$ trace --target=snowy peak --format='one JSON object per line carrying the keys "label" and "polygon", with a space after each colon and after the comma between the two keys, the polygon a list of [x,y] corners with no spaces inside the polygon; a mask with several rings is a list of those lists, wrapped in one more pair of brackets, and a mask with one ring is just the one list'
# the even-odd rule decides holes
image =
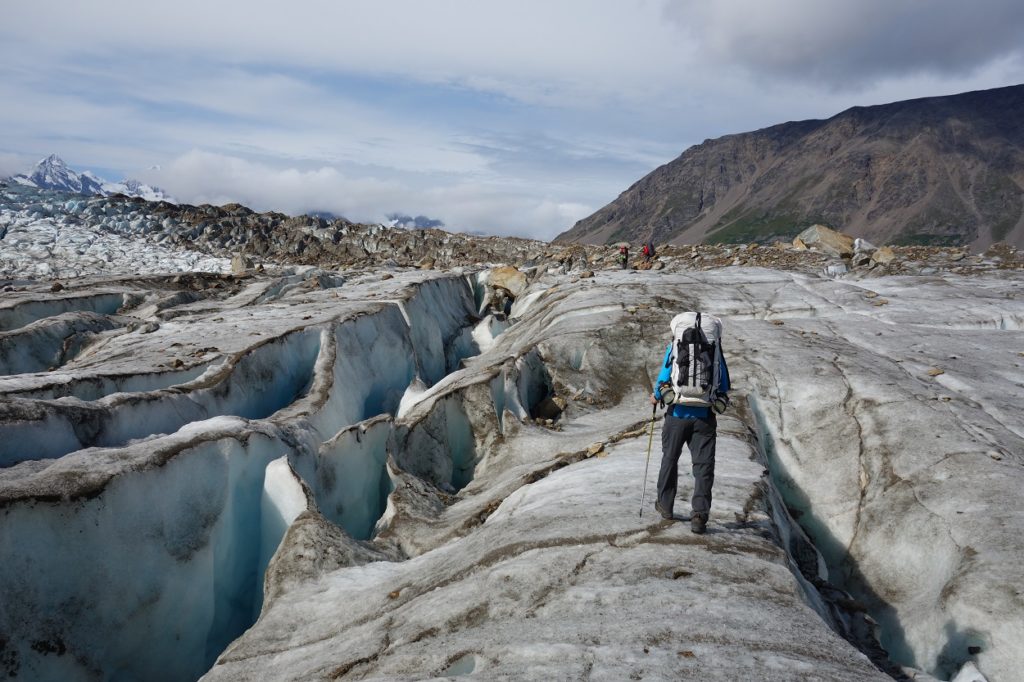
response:
{"label": "snowy peak", "polygon": [[81,175],[71,170],[61,158],[52,154],[40,161],[26,178],[28,182],[23,182],[40,188],[86,194],[93,194],[102,193],[101,184],[93,174]]}
{"label": "snowy peak", "polygon": [[102,187],[105,194],[121,194],[134,197],[139,197],[148,201],[164,201],[177,204],[176,200],[159,188],[153,187],[134,179],[125,179],[118,183],[103,182]]}
{"label": "snowy peak", "polygon": [[389,226],[407,229],[414,229],[445,228],[445,223],[441,220],[437,219],[433,219],[423,215],[418,215],[414,217],[406,214],[396,212],[386,215]]}
{"label": "snowy peak", "polygon": [[161,190],[131,179],[126,179],[118,183],[111,183],[99,177],[90,171],[76,172],[68,167],[66,163],[57,154],[51,154],[36,165],[28,175],[16,175],[11,178],[14,182],[38,188],[89,195],[108,195],[117,193],[142,198],[148,201],[166,201],[175,203],[174,199]]}

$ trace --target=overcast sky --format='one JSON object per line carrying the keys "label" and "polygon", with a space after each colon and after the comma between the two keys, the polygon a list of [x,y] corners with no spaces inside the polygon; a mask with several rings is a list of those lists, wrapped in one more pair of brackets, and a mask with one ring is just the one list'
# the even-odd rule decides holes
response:
{"label": "overcast sky", "polygon": [[1024,1],[1006,0],[523,0],[227,1],[34,0],[5,4],[0,29],[0,176],[28,170],[38,159],[55,152],[77,170],[90,169],[112,180],[128,176],[144,179],[191,203],[239,201],[259,210],[328,211],[359,221],[381,221],[387,213],[425,214],[455,229],[550,238],[610,201],[637,179],[704,139],[792,120],[828,117],[848,107],[1024,83]]}

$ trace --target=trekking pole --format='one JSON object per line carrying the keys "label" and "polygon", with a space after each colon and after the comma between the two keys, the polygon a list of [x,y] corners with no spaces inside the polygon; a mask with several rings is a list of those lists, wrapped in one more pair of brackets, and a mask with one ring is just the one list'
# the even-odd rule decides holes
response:
{"label": "trekking pole", "polygon": [[655,417],[656,417],[657,404],[653,405],[652,413],[651,426],[646,461],[642,495],[639,515],[642,520],[642,513],[644,504],[649,464],[653,439]]}

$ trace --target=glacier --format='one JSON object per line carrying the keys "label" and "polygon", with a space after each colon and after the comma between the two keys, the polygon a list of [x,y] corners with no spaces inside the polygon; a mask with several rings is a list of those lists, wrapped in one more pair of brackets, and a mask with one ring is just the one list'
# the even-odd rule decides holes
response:
{"label": "glacier", "polygon": [[[445,270],[392,267],[337,270],[295,264],[232,276],[226,260],[165,243],[166,256],[130,265],[132,254],[161,246],[65,218],[89,207],[45,204],[0,213],[6,236],[48,248],[0,299],[0,674],[28,679],[89,680],[515,678],[574,679],[1013,679],[1022,665],[1022,500],[1022,278],[1017,270],[867,278],[738,266],[696,271],[595,271],[590,277],[560,265],[522,265],[529,286],[515,295],[494,289],[491,264]],[[674,314],[689,308],[710,311],[725,321],[725,350],[735,383],[734,407],[721,418],[715,500],[706,537],[639,507],[648,445],[654,427],[653,487],[660,447],[647,400]],[[79,229],[84,240],[121,239],[107,269],[60,243]],[[10,264],[25,254],[13,246],[0,253]],[[70,273],[57,288],[46,278],[54,270]]]}
{"label": "glacier", "polygon": [[227,273],[231,271],[230,258],[212,255],[193,249],[176,247],[163,236],[154,234],[163,224],[142,205],[117,206],[104,197],[81,197],[58,191],[41,192],[16,186],[0,187],[0,277],[16,280],[44,278],[71,278],[120,274],[127,276],[154,274],[204,272]]}

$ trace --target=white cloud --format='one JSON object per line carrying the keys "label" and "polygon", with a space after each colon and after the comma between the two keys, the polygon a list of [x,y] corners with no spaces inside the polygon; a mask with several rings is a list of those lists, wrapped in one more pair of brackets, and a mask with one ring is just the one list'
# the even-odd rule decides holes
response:
{"label": "white cloud", "polygon": [[258,210],[276,210],[292,214],[324,210],[361,222],[383,222],[388,213],[424,214],[445,221],[447,229],[507,234],[549,239],[591,212],[597,207],[553,199],[538,191],[512,191],[500,186],[463,182],[437,186],[419,187],[404,183],[365,177],[351,178],[332,166],[303,171],[293,167],[276,167],[222,154],[193,150],[156,169],[142,172],[141,178],[166,190],[181,201],[194,204],[239,202]]}
{"label": "white cloud", "polygon": [[24,155],[0,152],[0,178],[5,178],[9,176],[26,172],[31,166],[31,161]]}
{"label": "white cloud", "polygon": [[286,64],[303,69],[406,77],[425,83],[460,84],[534,102],[578,102],[581,98],[621,96],[653,86],[668,87],[679,61],[676,32],[661,19],[660,3],[651,1],[565,0],[555,3],[538,0],[502,4],[472,0],[388,0],[371,3],[342,3],[325,0],[296,0],[288,3],[210,2],[203,0],[177,0],[173,5],[120,0],[85,4],[67,1],[20,4],[5,33],[16,39],[30,36],[34,49],[63,55],[173,52],[191,55],[195,60],[247,64]]}
{"label": "white cloud", "polygon": [[146,180],[162,187],[181,200],[191,203],[214,203],[239,202],[260,210],[278,210],[292,214],[312,210],[327,210],[341,214],[366,214],[380,199],[401,193],[400,185],[370,178],[353,179],[346,177],[334,168],[326,167],[306,171],[293,168],[277,168],[235,157],[198,150],[193,150],[154,170],[145,171],[140,175]]}
{"label": "white cloud", "polygon": [[412,194],[406,199],[415,202],[415,206],[426,206],[425,213],[445,220],[447,229],[482,232],[528,237],[549,240],[594,211],[597,207],[540,196],[535,192],[509,192],[503,188],[469,183],[436,188]]}
{"label": "white cloud", "polygon": [[[14,54],[28,45],[36,56],[137,55],[142,67],[155,55],[184,55],[194,63],[197,80],[201,83],[205,64],[272,65],[310,71],[407,78],[422,83],[452,85],[495,93],[533,104],[595,108],[614,102],[627,107],[656,101],[700,80],[703,73],[720,74],[735,66],[760,74],[829,83],[832,87],[862,86],[873,79],[933,74],[962,75],[1020,50],[1024,42],[1024,5],[1017,0],[976,0],[972,2],[923,2],[919,0],[730,0],[722,3],[697,0],[523,0],[512,4],[471,0],[381,0],[371,3],[295,0],[287,3],[179,0],[172,4],[114,0],[99,3],[55,0],[20,4],[10,8],[1,32]],[[191,88],[186,81],[175,84],[175,91]]]}

